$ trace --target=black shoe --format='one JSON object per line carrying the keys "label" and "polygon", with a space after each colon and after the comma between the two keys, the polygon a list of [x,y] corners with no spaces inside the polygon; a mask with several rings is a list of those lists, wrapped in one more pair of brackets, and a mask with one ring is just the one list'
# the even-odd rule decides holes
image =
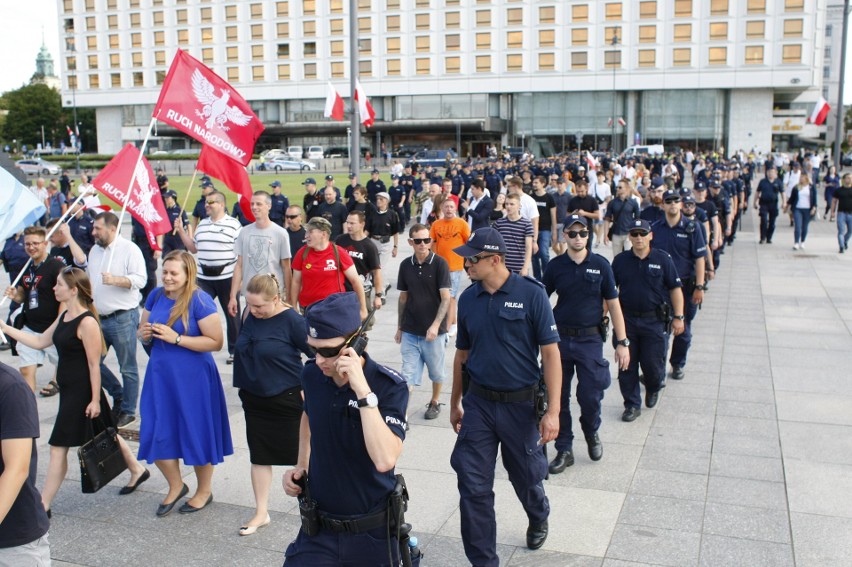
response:
{"label": "black shoe", "polygon": [[598,461],[602,458],[603,450],[602,444],[599,437],[597,432],[590,437],[586,437],[586,441],[588,445],[588,450],[589,456],[592,461]]}
{"label": "black shoe", "polygon": [[623,413],[621,419],[625,422],[631,422],[637,419],[641,415],[641,411],[639,408],[627,407]]}
{"label": "black shoe", "polygon": [[764,239],[766,238],[761,238],[759,242],[759,244],[764,244],[766,240]]}
{"label": "black shoe", "polygon": [[[845,252],[845,248],[844,247],[840,247],[839,249],[839,253],[841,253],[841,254]],[[1,350],[3,348],[1,347],[0,347]],[[4,344],[3,346],[5,346]],[[3,350],[5,350],[4,348]]]}
{"label": "black shoe", "polygon": [[123,398],[121,397],[114,398],[111,413],[113,423],[117,423],[121,414],[121,409]]}
{"label": "black shoe", "polygon": [[146,469],[140,477],[135,484],[122,487],[119,492],[120,495],[127,495],[133,493],[139,486],[150,478],[150,472]]}
{"label": "black shoe", "polygon": [[653,392],[648,392],[646,389],[645,404],[647,408],[651,408],[655,407],[659,399],[659,391]]}
{"label": "black shoe", "polygon": [[177,498],[175,498],[172,502],[164,504],[160,504],[155,514],[159,517],[163,517],[169,514],[180,499],[182,499],[188,492],[188,488],[186,484],[184,484]]}
{"label": "black shoe", "polygon": [[227,366],[228,365],[232,365],[234,362],[234,356],[232,353],[226,361]]}
{"label": "black shoe", "polygon": [[527,530],[526,534],[527,548],[534,550],[541,548],[546,540],[548,535],[548,522],[546,521],[537,525],[530,524]]}
{"label": "black shoe", "polygon": [[672,366],[671,378],[674,380],[683,380],[684,378],[684,372],[682,368],[678,366]]}
{"label": "black shoe", "polygon": [[572,466],[574,463],[573,451],[558,451],[556,456],[550,464],[548,469],[551,474],[558,474],[564,471],[568,467]]}
{"label": "black shoe", "polygon": [[136,421],[136,416],[128,413],[121,413],[116,421],[116,425],[118,429],[124,428]]}
{"label": "black shoe", "polygon": [[205,503],[201,507],[197,508],[189,504],[189,502],[184,503],[179,509],[179,513],[184,514],[188,514],[197,512],[202,510],[212,503],[213,499],[212,492],[211,494]]}
{"label": "black shoe", "polygon": [[772,240],[771,239],[767,239],[766,243],[768,244],[772,244]]}

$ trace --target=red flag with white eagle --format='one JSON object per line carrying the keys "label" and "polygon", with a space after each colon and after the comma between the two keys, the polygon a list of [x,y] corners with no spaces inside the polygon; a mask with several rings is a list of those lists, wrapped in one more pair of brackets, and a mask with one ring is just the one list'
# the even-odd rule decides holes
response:
{"label": "red flag with white eagle", "polygon": [[356,86],[355,99],[358,103],[361,122],[368,128],[373,126],[375,121],[375,112],[366,95],[359,81],[356,80]]}
{"label": "red flag with white eagle", "polygon": [[248,164],[252,157],[256,141],[265,128],[244,98],[227,82],[202,63],[182,50],[178,50],[167,75],[153,113],[153,117],[172,126],[243,165]]}
{"label": "red flag with white eagle", "polygon": [[819,126],[825,122],[831,107],[823,97],[820,97],[815,106],[807,122],[809,122]]}
{"label": "red flag with white eagle", "polygon": [[247,219],[254,222],[255,218],[248,205],[253,195],[253,190],[245,167],[234,161],[226,158],[217,152],[204,145],[200,153],[197,165],[197,169],[223,182],[227,188],[243,197],[245,205],[241,207]]}
{"label": "red flag with white eagle", "polygon": [[329,81],[324,113],[325,118],[333,118],[334,120],[341,121],[344,119],[344,101]]}
{"label": "red flag with white eagle", "polygon": [[134,180],[129,199],[127,209],[136,220],[144,226],[147,239],[152,250],[160,250],[155,236],[167,233],[172,227],[168,217],[154,173],[148,161],[143,157],[139,160],[139,150],[132,144],[127,144],[101,171],[92,183],[102,194],[120,206],[124,204],[126,193],[132,178]]}

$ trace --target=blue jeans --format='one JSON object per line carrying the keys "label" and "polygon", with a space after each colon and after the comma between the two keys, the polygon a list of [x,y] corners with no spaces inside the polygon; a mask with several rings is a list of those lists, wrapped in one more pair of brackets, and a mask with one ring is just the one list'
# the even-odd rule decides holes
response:
{"label": "blue jeans", "polygon": [[134,308],[115,316],[102,320],[101,325],[107,349],[113,347],[116,353],[123,382],[123,388],[112,373],[103,373],[102,382],[105,389],[114,397],[119,392],[122,399],[121,413],[132,415],[136,414],[139,391],[139,379],[136,355],[137,346],[136,333],[139,323],[140,317],[138,309]]}
{"label": "blue jeans", "polygon": [[532,256],[533,274],[536,279],[541,280],[546,267],[549,262],[549,250],[551,242],[552,234],[551,230],[540,230],[538,234],[538,238],[537,242],[538,246],[538,252]]}
{"label": "blue jeans", "polygon": [[446,333],[440,334],[432,341],[427,341],[425,336],[420,336],[409,333],[403,331],[401,340],[402,374],[409,386],[420,386],[424,365],[428,370],[430,380],[435,383],[443,383],[445,376],[444,363],[446,346],[448,342],[448,337]]}
{"label": "blue jeans", "polygon": [[848,248],[848,244],[852,235],[852,213],[842,212],[837,212],[836,217],[837,221],[838,239],[839,246],[844,249]]}
{"label": "blue jeans", "polygon": [[808,232],[808,228],[811,217],[809,209],[794,208],[794,237],[795,243],[800,243],[805,242]]}

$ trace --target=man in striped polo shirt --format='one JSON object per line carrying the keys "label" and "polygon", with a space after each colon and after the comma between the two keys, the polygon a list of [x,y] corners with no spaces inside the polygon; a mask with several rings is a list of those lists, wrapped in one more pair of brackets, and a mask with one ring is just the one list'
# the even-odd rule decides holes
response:
{"label": "man in striped polo shirt", "polygon": [[512,272],[524,276],[530,275],[531,261],[533,246],[533,235],[534,231],[531,221],[521,216],[520,196],[516,193],[509,193],[506,198],[505,207],[508,216],[495,221],[493,227],[498,231],[505,241],[507,251],[505,257],[505,265]]}
{"label": "man in striped polo shirt", "polygon": [[[228,306],[234,269],[237,260],[236,241],[242,227],[238,220],[227,214],[227,206],[225,196],[216,190],[207,195],[205,203],[205,211],[208,216],[200,221],[193,237],[186,233],[182,223],[176,220],[175,227],[188,251],[197,255],[199,267],[198,276],[198,286],[220,302],[226,320],[229,357],[227,363],[232,365],[239,328],[240,314],[238,309],[235,317],[229,314]],[[237,305],[239,305],[239,294],[237,294]]]}

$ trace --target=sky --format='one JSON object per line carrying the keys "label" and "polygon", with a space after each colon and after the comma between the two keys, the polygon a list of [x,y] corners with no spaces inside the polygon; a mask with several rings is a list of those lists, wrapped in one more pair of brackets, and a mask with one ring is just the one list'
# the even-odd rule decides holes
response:
{"label": "sky", "polygon": [[[0,37],[0,93],[17,88],[28,82],[35,69],[35,60],[42,43],[42,30],[44,34],[44,40],[53,58],[58,75],[59,65],[59,48],[58,3],[62,0],[0,0],[0,24],[2,31]],[[852,104],[852,54],[847,54],[846,74],[847,86],[844,93],[844,104]]]}

